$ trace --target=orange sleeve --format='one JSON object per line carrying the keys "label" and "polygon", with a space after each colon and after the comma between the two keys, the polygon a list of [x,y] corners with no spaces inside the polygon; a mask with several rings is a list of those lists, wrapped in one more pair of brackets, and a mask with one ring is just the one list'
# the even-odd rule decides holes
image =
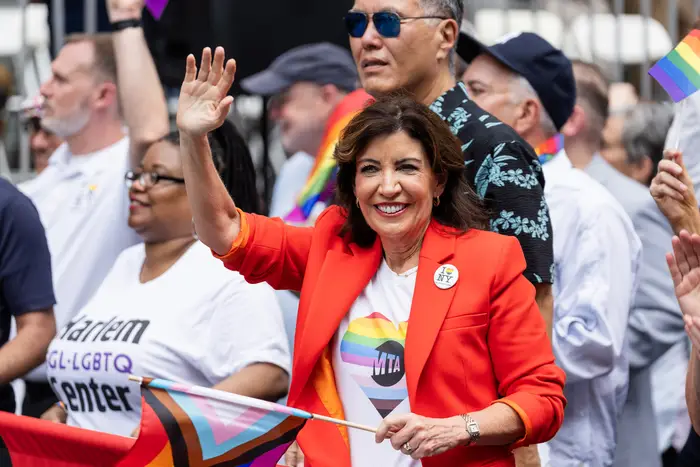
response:
{"label": "orange sleeve", "polygon": [[241,228],[229,251],[223,257],[212,252],[217,258],[221,259],[227,268],[239,272],[250,283],[266,282],[277,290],[301,290],[311,245],[314,227],[298,227],[287,225],[279,218],[271,219],[260,215],[245,213],[239,210],[241,217]]}
{"label": "orange sleeve", "polygon": [[565,372],[556,366],[551,344],[546,332],[546,326],[536,304],[534,286],[521,274],[525,269],[525,260],[518,242],[515,238],[508,237],[501,240],[505,243],[500,259],[496,262],[498,269],[492,285],[491,314],[488,335],[488,343],[496,377],[499,384],[499,391],[504,397],[496,402],[506,403],[520,416],[526,428],[526,435],[512,447],[542,443],[551,439],[562,425],[566,401],[563,392]]}

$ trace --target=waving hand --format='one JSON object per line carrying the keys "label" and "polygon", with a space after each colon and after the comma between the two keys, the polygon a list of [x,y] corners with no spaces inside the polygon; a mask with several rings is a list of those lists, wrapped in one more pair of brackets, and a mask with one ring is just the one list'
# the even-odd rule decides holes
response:
{"label": "waving hand", "polygon": [[197,70],[195,58],[191,54],[187,57],[185,78],[181,90],[177,115],[177,125],[180,131],[194,137],[205,135],[222,125],[230,109],[233,98],[227,94],[234,81],[236,66],[235,60],[229,58],[224,67],[225,53],[222,47],[217,46],[212,63],[211,48],[205,48],[202,53],[202,62],[199,70]]}

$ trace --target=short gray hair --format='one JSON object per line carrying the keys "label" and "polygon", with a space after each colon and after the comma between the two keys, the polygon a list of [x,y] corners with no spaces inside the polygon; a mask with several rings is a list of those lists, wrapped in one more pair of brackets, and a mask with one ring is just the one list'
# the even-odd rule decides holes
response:
{"label": "short gray hair", "polygon": [[464,0],[419,0],[419,4],[422,8],[426,15],[445,16],[453,19],[457,22],[458,28],[458,35],[455,42],[455,46],[450,54],[449,61],[450,70],[454,72],[455,68],[456,52],[457,40],[458,40],[464,13]]}
{"label": "short gray hair", "polygon": [[541,110],[540,115],[540,126],[545,133],[547,138],[554,136],[558,132],[552,119],[542,104],[536,92],[530,83],[523,77],[514,73],[510,84],[511,88],[511,96],[514,104],[519,104],[527,99],[536,99],[540,105]]}
{"label": "short gray hair", "polygon": [[622,134],[622,144],[626,152],[628,164],[639,165],[647,156],[651,159],[655,167],[662,158],[666,137],[671,125],[674,115],[673,107],[666,103],[659,103],[645,102],[636,105],[626,112]]}

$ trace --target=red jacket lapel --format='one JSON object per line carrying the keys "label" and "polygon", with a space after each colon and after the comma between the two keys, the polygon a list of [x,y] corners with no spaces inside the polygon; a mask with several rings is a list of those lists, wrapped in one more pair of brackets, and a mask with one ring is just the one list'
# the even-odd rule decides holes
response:
{"label": "red jacket lapel", "polygon": [[454,234],[446,233],[434,220],[427,231],[421,249],[416,282],[406,338],[405,361],[409,399],[414,403],[420,376],[426,363],[457,289],[458,284],[448,289],[439,289],[435,283],[434,276],[438,268],[447,263],[454,253],[456,238]]}

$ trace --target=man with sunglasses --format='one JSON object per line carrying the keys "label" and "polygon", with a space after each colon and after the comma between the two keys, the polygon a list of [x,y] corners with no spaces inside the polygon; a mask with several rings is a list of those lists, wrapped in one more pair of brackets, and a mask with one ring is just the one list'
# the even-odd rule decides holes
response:
{"label": "man with sunglasses", "polygon": [[375,96],[401,90],[406,91],[431,108],[447,122],[462,142],[468,181],[485,203],[492,215],[490,226],[493,231],[518,238],[527,260],[526,277],[536,286],[538,304],[550,330],[552,321],[551,274],[553,264],[552,231],[543,191],[544,179],[534,151],[513,129],[502,123],[471,100],[464,85],[454,78],[455,52],[463,14],[463,0],[356,0],[345,21],[353,54],[364,90]]}

